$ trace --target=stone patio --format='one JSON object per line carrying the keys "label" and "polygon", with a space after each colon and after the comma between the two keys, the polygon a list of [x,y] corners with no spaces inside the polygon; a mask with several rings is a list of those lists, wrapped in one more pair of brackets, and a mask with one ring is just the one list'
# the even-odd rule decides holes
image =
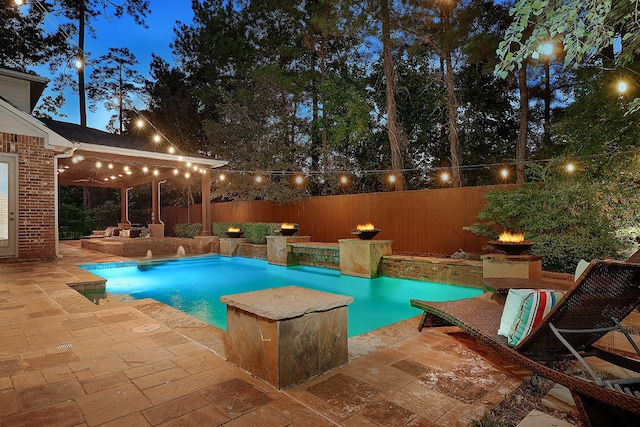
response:
{"label": "stone patio", "polygon": [[529,373],[483,347],[455,328],[444,328],[417,333],[418,317],[349,339],[349,361],[346,365],[291,388],[279,390],[225,360],[223,331],[155,301],[109,301],[97,306],[68,287],[66,283],[86,279],[75,264],[124,260],[119,257],[81,249],[77,242],[61,242],[60,249],[65,258],[52,262],[0,263],[0,425],[107,426],[205,425],[254,426],[465,426],[477,419],[515,389]]}

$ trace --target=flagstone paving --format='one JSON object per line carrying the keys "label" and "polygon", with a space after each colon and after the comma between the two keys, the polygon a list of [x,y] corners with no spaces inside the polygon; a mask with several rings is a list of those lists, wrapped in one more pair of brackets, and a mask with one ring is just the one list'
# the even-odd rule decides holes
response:
{"label": "flagstone paving", "polygon": [[66,285],[70,282],[86,280],[88,276],[74,266],[80,263],[115,261],[124,259],[81,249],[77,243],[60,243],[64,258],[52,262],[0,263],[0,426],[36,425],[41,426],[215,426],[356,426],[369,425],[392,426],[464,426],[477,419],[515,389],[529,373],[481,346],[453,327],[416,332],[418,317],[349,340],[350,360],[345,366],[288,389],[279,390],[224,360],[224,332],[155,301],[107,301],[97,306]]}

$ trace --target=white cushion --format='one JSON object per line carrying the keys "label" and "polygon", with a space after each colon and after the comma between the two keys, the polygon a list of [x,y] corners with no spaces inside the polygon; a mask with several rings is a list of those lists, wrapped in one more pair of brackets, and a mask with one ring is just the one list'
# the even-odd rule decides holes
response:
{"label": "white cushion", "polygon": [[502,313],[498,335],[508,337],[513,323],[519,311],[523,301],[534,289],[509,289],[509,290]]}
{"label": "white cushion", "polygon": [[574,277],[574,281],[577,281],[586,268],[590,263],[587,261],[583,259],[581,259],[578,264],[575,271]]}

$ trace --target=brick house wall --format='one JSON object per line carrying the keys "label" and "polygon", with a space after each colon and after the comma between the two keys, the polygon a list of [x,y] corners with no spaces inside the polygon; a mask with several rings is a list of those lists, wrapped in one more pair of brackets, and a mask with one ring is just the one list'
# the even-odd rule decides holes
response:
{"label": "brick house wall", "polygon": [[5,153],[13,153],[18,155],[18,242],[18,258],[23,260],[44,259],[55,259],[56,214],[55,205],[54,158],[54,151],[44,148],[44,138],[24,135],[19,135],[8,133],[0,133],[1,150]]}

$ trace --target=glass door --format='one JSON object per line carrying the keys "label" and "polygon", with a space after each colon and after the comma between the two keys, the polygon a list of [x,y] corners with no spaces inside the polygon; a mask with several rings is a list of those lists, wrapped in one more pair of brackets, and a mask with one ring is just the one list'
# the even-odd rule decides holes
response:
{"label": "glass door", "polygon": [[17,203],[16,199],[17,187],[16,162],[15,156],[12,156],[0,154],[0,257],[11,257],[16,256],[17,240]]}

